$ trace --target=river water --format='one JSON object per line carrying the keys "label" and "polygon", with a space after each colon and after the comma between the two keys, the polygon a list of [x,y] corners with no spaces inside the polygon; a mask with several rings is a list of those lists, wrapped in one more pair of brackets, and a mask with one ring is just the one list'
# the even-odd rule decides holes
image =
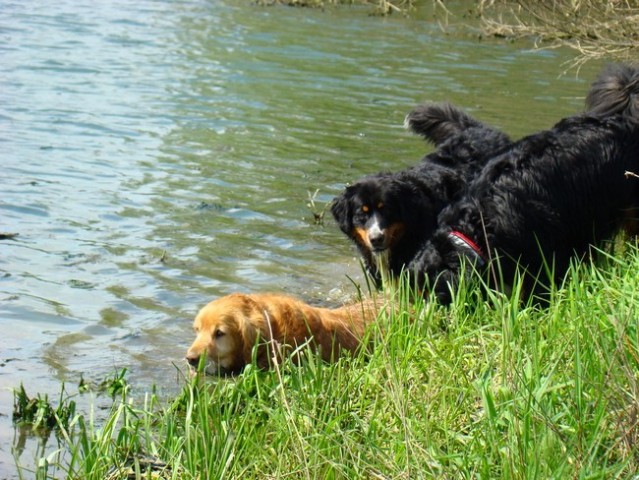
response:
{"label": "river water", "polygon": [[[355,252],[328,216],[318,224],[313,219],[349,180],[384,169],[396,170],[417,162],[431,147],[402,129],[403,116],[415,105],[426,100],[448,100],[517,137],[551,125],[561,117],[581,110],[585,93],[600,64],[587,65],[581,72],[562,75],[572,52],[564,50],[530,50],[530,44],[478,39],[466,30],[451,28],[443,33],[429,3],[411,16],[371,17],[367,8],[307,9],[256,6],[248,0],[138,1],[35,0],[28,2],[3,1],[0,10],[0,232],[20,235],[0,243],[0,478],[16,477],[11,389],[23,384],[29,394],[42,393],[55,398],[63,381],[74,386],[81,378],[98,381],[125,367],[138,392],[154,386],[169,393],[179,388],[184,353],[192,338],[191,321],[198,308],[213,298],[235,291],[272,291],[292,293],[310,302],[330,304],[355,291],[350,279],[363,280]],[[26,466],[33,462],[33,438],[18,461]],[[456,12],[465,12],[472,3],[447,4]]]}

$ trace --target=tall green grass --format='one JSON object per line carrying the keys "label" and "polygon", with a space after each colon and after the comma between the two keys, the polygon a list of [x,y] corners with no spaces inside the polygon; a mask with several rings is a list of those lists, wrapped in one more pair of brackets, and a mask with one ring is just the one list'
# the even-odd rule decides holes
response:
{"label": "tall green grass", "polygon": [[59,437],[66,455],[46,460],[37,478],[110,479],[120,478],[233,479],[293,478],[298,479],[409,478],[499,479],[558,478],[629,478],[639,469],[639,320],[639,251],[632,246],[622,257],[608,257],[605,267],[575,266],[546,309],[524,304],[496,293],[484,298],[472,289],[461,289],[449,309],[426,303],[409,306],[407,288],[395,292],[394,311],[380,319],[370,332],[374,347],[355,358],[343,358],[332,366],[309,354],[301,367],[286,363],[267,373],[250,367],[236,378],[186,381],[181,394],[167,403],[149,393],[144,399],[132,398],[125,389],[106,420],[98,423],[90,416],[77,414]]}

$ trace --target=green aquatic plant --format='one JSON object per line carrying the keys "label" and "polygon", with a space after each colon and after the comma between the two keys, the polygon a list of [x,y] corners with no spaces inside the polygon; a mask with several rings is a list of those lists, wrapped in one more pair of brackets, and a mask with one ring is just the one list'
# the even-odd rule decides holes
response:
{"label": "green aquatic plant", "polygon": [[128,383],[125,377],[128,369],[124,368],[119,371],[115,372],[112,376],[102,381],[99,385],[98,390],[107,392],[111,398],[115,398],[121,395],[125,392],[128,387]]}
{"label": "green aquatic plant", "polygon": [[30,427],[34,431],[39,432],[44,436],[48,436],[52,430],[62,428],[67,428],[71,420],[75,415],[76,411],[76,403],[68,397],[63,383],[57,407],[53,406],[47,395],[42,396],[39,394],[35,397],[29,397],[22,383],[19,388],[14,390],[13,422],[17,424]]}

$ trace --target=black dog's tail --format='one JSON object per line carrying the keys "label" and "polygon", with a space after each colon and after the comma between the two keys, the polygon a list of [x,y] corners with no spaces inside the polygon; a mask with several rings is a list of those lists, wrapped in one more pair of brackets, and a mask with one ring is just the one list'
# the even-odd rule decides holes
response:
{"label": "black dog's tail", "polygon": [[623,114],[639,120],[639,67],[623,64],[609,64],[600,74],[591,87],[586,99],[586,107],[589,114],[605,116]]}
{"label": "black dog's tail", "polygon": [[437,146],[453,136],[468,128],[475,127],[484,127],[482,123],[475,119],[459,108],[449,103],[427,103],[418,106],[405,117],[404,126],[415,133],[420,135]]}

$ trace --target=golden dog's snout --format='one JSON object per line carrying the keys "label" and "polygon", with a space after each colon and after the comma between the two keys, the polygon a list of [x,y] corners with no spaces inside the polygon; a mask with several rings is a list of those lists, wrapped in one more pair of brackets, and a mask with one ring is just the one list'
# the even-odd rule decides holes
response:
{"label": "golden dog's snout", "polygon": [[190,350],[187,353],[185,358],[188,363],[190,367],[197,368],[199,365],[201,355]]}

